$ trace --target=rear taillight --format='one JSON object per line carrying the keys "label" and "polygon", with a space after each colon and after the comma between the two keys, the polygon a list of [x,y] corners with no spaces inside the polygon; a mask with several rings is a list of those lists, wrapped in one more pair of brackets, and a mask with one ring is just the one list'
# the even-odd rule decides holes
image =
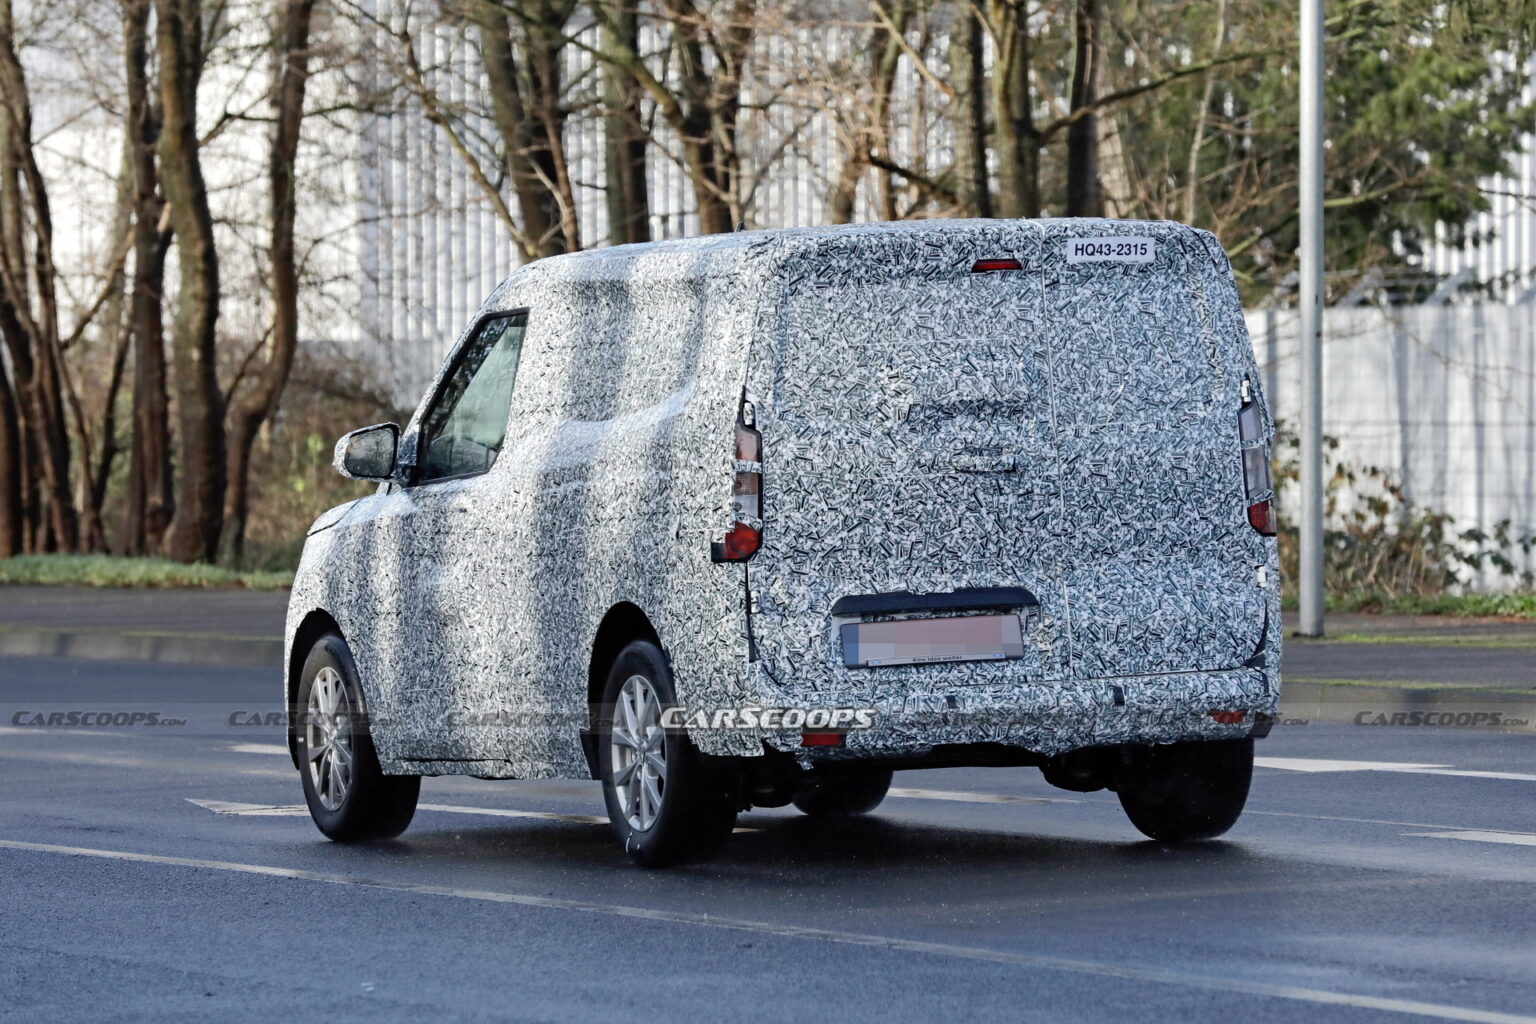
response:
{"label": "rear taillight", "polygon": [[1250,382],[1245,380],[1242,385],[1242,404],[1238,415],[1242,465],[1247,504],[1246,515],[1251,528],[1266,536],[1275,536],[1276,530],[1268,447],[1265,440],[1261,407],[1253,395]]}
{"label": "rear taillight", "polygon": [[745,562],[760,549],[762,541],[763,486],[761,434],[751,425],[753,418],[751,405],[744,403],[741,417],[735,427],[735,451],[732,502],[734,523],[722,540],[713,542],[710,555],[715,562]]}

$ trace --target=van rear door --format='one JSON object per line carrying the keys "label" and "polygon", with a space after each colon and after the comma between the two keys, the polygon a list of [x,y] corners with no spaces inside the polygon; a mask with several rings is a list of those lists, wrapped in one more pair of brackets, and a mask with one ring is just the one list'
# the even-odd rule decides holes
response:
{"label": "van rear door", "polygon": [[1231,668],[1251,657],[1261,641],[1266,599],[1255,578],[1268,549],[1246,520],[1237,420],[1243,377],[1252,373],[1252,356],[1234,289],[1220,252],[1195,232],[1179,229],[1138,239],[1135,224],[1114,235],[1099,229],[1060,224],[1047,229],[1043,258],[1046,346],[1053,352],[1057,447],[1061,465],[1062,527],[1067,536],[1062,567],[1070,620],[1068,656],[1073,676],[1092,678]]}
{"label": "van rear door", "polygon": [[[819,252],[788,269],[770,345],[755,348],[749,381],[763,437],[764,545],[748,566],[757,649],[776,678],[816,687],[872,685],[905,678],[941,678],[958,685],[996,681],[997,665],[951,664],[870,669],[845,669],[833,604],[842,597],[896,593],[945,594],[964,588],[1025,588],[1040,604],[1023,615],[1023,657],[1006,663],[1015,680],[1065,679],[1063,541],[1054,402],[1040,279],[1028,268],[1040,243],[1038,232],[1011,226],[988,230],[985,247],[958,232],[955,242],[852,239],[847,253]],[[1024,269],[972,272],[979,256],[1014,257]]]}

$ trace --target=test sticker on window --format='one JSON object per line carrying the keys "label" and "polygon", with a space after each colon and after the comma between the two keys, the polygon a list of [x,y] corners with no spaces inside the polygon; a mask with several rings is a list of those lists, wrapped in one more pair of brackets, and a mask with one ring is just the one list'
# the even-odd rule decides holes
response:
{"label": "test sticker on window", "polygon": [[1110,236],[1106,237],[1084,237],[1068,239],[1066,250],[1067,263],[1104,262],[1148,263],[1154,261],[1156,253],[1155,242],[1152,238],[1135,236]]}

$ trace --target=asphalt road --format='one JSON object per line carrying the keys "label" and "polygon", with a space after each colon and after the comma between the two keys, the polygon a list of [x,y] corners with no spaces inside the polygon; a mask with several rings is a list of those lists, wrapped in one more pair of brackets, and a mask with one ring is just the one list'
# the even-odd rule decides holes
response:
{"label": "asphalt road", "polygon": [[[1178,850],[1140,840],[1111,795],[1056,791],[1032,769],[948,770],[898,775],[896,792],[869,818],[829,824],[784,811],[752,812],[714,862],[661,873],[634,868],[609,838],[596,783],[427,779],[416,823],[399,841],[354,848],[327,843],[301,812],[298,778],[281,750],[280,728],[228,722],[274,710],[270,669],[10,656],[0,662],[0,1020],[631,1020],[1378,1021],[1420,1019],[1536,1021],[1536,734],[1491,730],[1292,723],[1263,742],[1248,812],[1225,841]],[[76,728],[17,724],[16,712],[152,710],[187,724]]]}

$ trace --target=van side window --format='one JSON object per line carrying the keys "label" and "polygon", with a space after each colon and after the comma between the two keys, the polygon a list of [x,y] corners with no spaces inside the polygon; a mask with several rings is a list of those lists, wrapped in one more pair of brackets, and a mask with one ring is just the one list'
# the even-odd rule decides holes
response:
{"label": "van side window", "polygon": [[445,381],[421,428],[421,460],[414,483],[480,474],[490,470],[504,442],[516,374],[527,322],[526,311],[485,321],[468,344],[449,378]]}

